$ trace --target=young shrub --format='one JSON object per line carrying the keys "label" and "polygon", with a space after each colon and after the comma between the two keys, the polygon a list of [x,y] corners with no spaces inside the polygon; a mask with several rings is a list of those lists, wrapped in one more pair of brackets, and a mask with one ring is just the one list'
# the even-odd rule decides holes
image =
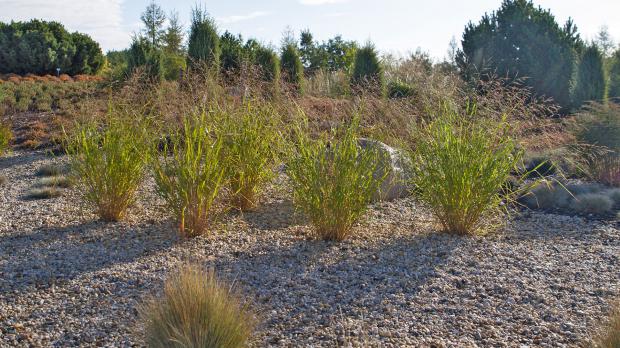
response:
{"label": "young shrub", "polygon": [[271,88],[267,88],[267,93],[271,96],[277,96],[279,92],[280,74],[280,61],[276,53],[268,47],[259,46],[254,54],[254,64],[257,65],[262,80],[267,83],[272,85]]}
{"label": "young shrub", "polygon": [[135,202],[135,194],[144,177],[148,156],[148,146],[144,127],[133,124],[127,119],[120,115],[115,114],[111,109],[103,125],[92,122],[79,126],[76,132],[68,140],[67,151],[71,158],[71,169],[76,178],[76,183],[80,188],[84,199],[88,204],[93,206],[102,220],[107,221],[118,221],[124,217],[128,208]]}
{"label": "young shrub", "polygon": [[598,215],[605,215],[610,214],[613,208],[614,203],[609,197],[603,194],[597,193],[587,193],[589,194],[578,195],[571,205],[572,210],[577,213],[587,215],[587,214]]}
{"label": "young shrub", "polygon": [[220,40],[215,22],[204,9],[197,6],[192,10],[192,21],[188,43],[188,50],[187,54],[188,60],[188,66],[205,66],[210,69],[217,71],[220,65],[220,57],[221,53]]}
{"label": "young shrub", "polygon": [[235,112],[223,113],[222,119],[218,120],[218,131],[221,135],[223,140],[222,158],[227,162],[227,171],[226,176],[231,188],[233,205],[240,210],[248,210],[255,207],[262,188],[274,176],[274,167],[278,154],[280,140],[279,125],[279,116],[271,105],[253,105],[249,103]]}
{"label": "young shrub", "polygon": [[10,143],[13,137],[12,129],[11,129],[10,125],[4,123],[0,123],[0,155],[1,155],[7,152],[10,146]]}
{"label": "young shrub", "polygon": [[162,347],[240,348],[246,346],[254,327],[254,318],[246,305],[242,304],[238,297],[231,292],[230,286],[218,280],[213,271],[206,272],[196,267],[187,267],[172,275],[165,283],[162,298],[149,300],[140,310],[141,316],[145,324],[145,337],[146,345],[153,348]]}
{"label": "young shrub", "polygon": [[221,160],[222,139],[220,135],[209,126],[207,112],[203,111],[184,118],[182,130],[177,132],[170,137],[170,145],[164,145],[164,153],[170,153],[171,156],[157,156],[153,162],[155,178],[160,196],[166,201],[168,207],[177,218],[179,225],[179,231],[183,236],[194,237],[202,234],[207,231],[215,201],[225,184],[225,177],[226,169]]}
{"label": "young shrub", "polygon": [[353,89],[369,89],[370,92],[377,95],[383,95],[384,87],[384,79],[383,68],[379,59],[375,46],[369,43],[357,51],[351,79],[351,84]]}
{"label": "young shrub", "polygon": [[413,183],[418,191],[420,199],[428,204],[446,232],[460,234],[482,234],[488,231],[486,222],[495,221],[505,209],[501,202],[514,200],[516,192],[507,192],[502,194],[501,190],[511,173],[521,161],[523,153],[517,149],[515,140],[509,134],[507,121],[488,121],[471,115],[461,115],[445,108],[434,121],[422,126],[416,137],[420,137],[411,159],[414,164]]}
{"label": "young shrub", "polygon": [[297,47],[294,43],[288,43],[282,48],[281,57],[281,66],[283,81],[293,87],[298,94],[303,93],[303,83],[304,69],[300,57],[299,51]]}
{"label": "young shrub", "polygon": [[315,234],[319,239],[341,241],[345,239],[351,234],[353,226],[365,213],[374,193],[378,190],[388,172],[386,171],[381,175],[377,175],[381,165],[379,152],[375,148],[363,149],[358,145],[358,121],[354,121],[346,130],[341,138],[328,141],[324,138],[314,141],[310,140],[305,132],[299,132],[295,151],[292,155],[287,168],[287,172],[293,184],[293,195],[296,206],[309,217],[314,227]]}

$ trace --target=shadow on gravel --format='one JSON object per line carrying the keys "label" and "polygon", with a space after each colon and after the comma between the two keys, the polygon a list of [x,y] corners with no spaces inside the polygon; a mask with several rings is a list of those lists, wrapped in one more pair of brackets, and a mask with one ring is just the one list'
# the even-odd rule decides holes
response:
{"label": "shadow on gravel", "polygon": [[136,259],[170,248],[179,240],[176,234],[171,232],[172,227],[168,224],[144,225],[126,227],[119,223],[113,224],[96,221],[88,223],[57,228],[48,228],[40,229],[26,235],[16,235],[0,237],[0,292],[27,290],[32,287],[43,288],[75,278],[83,274],[119,264],[132,262]]}
{"label": "shadow on gravel", "polygon": [[261,205],[256,210],[243,213],[242,216],[245,221],[253,228],[260,230],[276,230],[285,229],[289,227],[297,225],[297,220],[294,207],[292,201],[288,199],[281,200]]}
{"label": "shadow on gravel", "polygon": [[[0,170],[8,169],[12,167],[19,166],[28,165],[42,160],[48,157],[42,152],[20,152],[18,156],[0,157]],[[22,173],[29,175],[33,173]]]}
{"label": "shadow on gravel", "polygon": [[270,327],[285,325],[289,334],[298,329],[310,330],[314,327],[333,328],[335,321],[339,322],[346,317],[359,319],[392,310],[393,303],[400,302],[402,306],[416,306],[407,302],[432,279],[438,276],[437,271],[445,265],[452,254],[463,242],[465,237],[436,234],[426,234],[396,239],[363,248],[350,243],[333,243],[313,241],[300,241],[290,248],[283,248],[273,245],[240,253],[235,258],[214,260],[212,265],[220,275],[224,275],[241,284],[251,298],[255,298],[257,307],[270,314],[264,325]]}

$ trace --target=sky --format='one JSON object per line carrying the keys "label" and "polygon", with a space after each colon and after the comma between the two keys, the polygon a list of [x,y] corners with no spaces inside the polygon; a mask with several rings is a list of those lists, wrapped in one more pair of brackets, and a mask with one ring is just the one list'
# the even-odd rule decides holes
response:
{"label": "sky", "polygon": [[[277,46],[288,27],[298,34],[301,29],[310,29],[317,40],[325,40],[340,33],[344,39],[364,42],[371,40],[382,52],[404,55],[419,48],[438,60],[445,57],[452,37],[459,41],[465,26],[469,21],[477,22],[484,13],[496,10],[501,4],[501,0],[289,0],[156,0],[167,13],[176,9],[182,22],[189,28],[190,10],[197,3],[201,3],[216,20],[220,31],[228,30],[248,38],[253,37],[264,43]],[[101,44],[103,51],[128,48],[133,33],[139,32],[141,26],[140,15],[151,0],[0,0],[0,21],[39,19],[60,21],[71,31],[86,32]],[[535,4],[551,11],[562,25],[570,16],[574,19],[583,38],[592,39],[603,25],[607,25],[610,33],[616,41],[620,41],[620,0],[534,0]]]}

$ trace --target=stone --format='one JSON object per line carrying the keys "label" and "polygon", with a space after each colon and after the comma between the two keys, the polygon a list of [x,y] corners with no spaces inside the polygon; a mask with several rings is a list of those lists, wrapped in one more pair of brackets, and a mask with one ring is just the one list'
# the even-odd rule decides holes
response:
{"label": "stone", "polygon": [[412,177],[412,164],[406,153],[402,150],[396,149],[376,140],[365,138],[360,138],[358,142],[363,149],[375,149],[379,151],[382,164],[375,175],[382,175],[387,167],[390,171],[381,185],[379,191],[374,194],[372,200],[373,202],[382,201],[392,201],[396,199],[405,197],[410,194],[410,187],[409,183]]}

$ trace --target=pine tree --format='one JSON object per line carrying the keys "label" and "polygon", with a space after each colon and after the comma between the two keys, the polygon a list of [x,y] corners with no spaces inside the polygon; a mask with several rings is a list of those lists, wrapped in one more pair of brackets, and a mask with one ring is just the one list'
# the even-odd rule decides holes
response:
{"label": "pine tree", "polygon": [[279,94],[280,72],[280,61],[276,53],[270,48],[259,45],[253,47],[252,55],[254,58],[254,63],[258,68],[263,81],[270,83],[272,85],[270,93],[273,97]]}
{"label": "pine tree", "polygon": [[608,96],[610,99],[613,98],[620,102],[620,94],[620,48],[612,55],[611,60],[611,65],[609,73],[609,79]]}
{"label": "pine tree", "polygon": [[162,38],[165,49],[167,53],[179,54],[183,54],[183,50],[184,30],[183,25],[180,24],[177,12],[171,12],[168,18],[168,26]]}
{"label": "pine tree", "polygon": [[220,59],[221,69],[222,73],[229,75],[234,75],[239,73],[244,62],[244,54],[243,39],[240,35],[236,36],[227,31],[220,37],[221,54]]}
{"label": "pine tree", "polygon": [[384,88],[384,81],[383,70],[375,46],[368,42],[366,45],[358,50],[355,59],[351,81],[352,87],[370,89],[371,92],[375,94],[383,94]]}
{"label": "pine tree", "polygon": [[523,82],[531,88],[535,94],[552,98],[567,112],[572,105],[571,92],[577,64],[577,53],[583,49],[583,43],[572,20],[568,21],[564,27],[559,26],[551,12],[536,6],[530,0],[504,0],[500,9],[492,14],[484,16],[478,24],[469,23],[466,27],[461,43],[462,49],[457,53],[456,62],[464,79],[474,82],[478,79],[487,77],[492,74],[513,79],[528,78]]}
{"label": "pine tree", "polygon": [[188,47],[188,65],[205,64],[207,68],[218,70],[220,63],[220,56],[221,52],[219,36],[217,32],[217,28],[213,19],[209,17],[207,12],[201,8],[197,7],[192,10],[192,22]]}
{"label": "pine tree", "polygon": [[149,40],[153,47],[159,47],[164,34],[163,25],[166,19],[165,13],[160,6],[156,4],[154,0],[152,0],[140,17],[145,26],[143,30],[144,34]]}
{"label": "pine tree", "polygon": [[298,93],[303,93],[303,77],[304,71],[297,46],[293,42],[289,42],[284,46],[282,47],[281,58],[281,67],[282,77],[285,82],[295,88]]}
{"label": "pine tree", "polygon": [[581,107],[583,103],[590,101],[600,101],[604,99],[605,93],[605,76],[603,64],[603,57],[601,52],[596,45],[590,45],[584,51],[578,67],[577,78],[577,83],[575,88],[573,97],[574,103],[573,107],[577,108]]}

